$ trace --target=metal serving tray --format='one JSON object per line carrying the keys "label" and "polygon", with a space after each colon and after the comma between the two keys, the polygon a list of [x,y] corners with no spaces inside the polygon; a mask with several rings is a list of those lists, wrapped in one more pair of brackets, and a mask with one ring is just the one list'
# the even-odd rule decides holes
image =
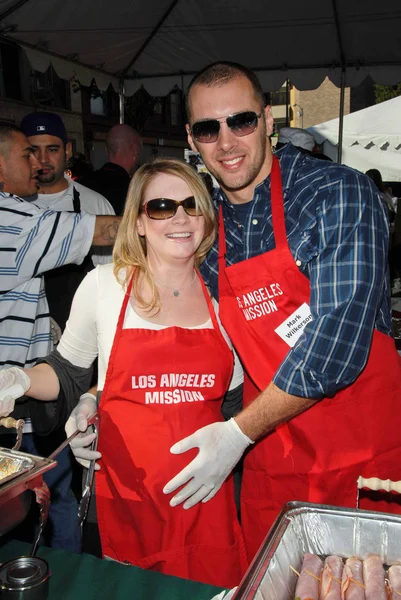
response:
{"label": "metal serving tray", "polygon": [[10,458],[18,464],[19,471],[16,473],[0,480],[0,537],[23,520],[28,512],[32,500],[33,492],[41,488],[43,482],[42,477],[44,472],[54,467],[57,463],[53,460],[24,453],[19,451],[0,448],[0,458]]}
{"label": "metal serving tray", "polygon": [[[26,472],[34,468],[35,463],[31,458],[22,455],[20,452],[6,449],[0,449],[0,486]],[[5,470],[9,466],[14,470],[8,476],[4,476]]]}
{"label": "metal serving tray", "polygon": [[401,562],[401,516],[392,515],[385,513],[298,502],[291,502],[285,505],[266,538],[233,597],[233,600],[247,599],[266,600],[290,600],[294,598],[297,576],[290,567],[300,571],[303,556],[307,551],[321,556],[334,555],[345,557],[356,556],[363,559],[370,553],[378,554],[385,565]]}

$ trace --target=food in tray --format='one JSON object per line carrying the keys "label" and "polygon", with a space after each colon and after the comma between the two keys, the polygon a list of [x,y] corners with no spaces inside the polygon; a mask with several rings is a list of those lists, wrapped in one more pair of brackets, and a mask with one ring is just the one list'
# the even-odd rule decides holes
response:
{"label": "food in tray", "polygon": [[393,598],[400,596],[401,598],[401,565],[393,565],[389,568],[388,572],[389,584],[393,594]]}
{"label": "food in tray", "polygon": [[321,590],[320,595],[326,599],[324,600],[335,600],[340,597],[343,568],[343,562],[341,558],[337,556],[328,556],[325,560],[324,567],[321,576]]}
{"label": "food in tray", "polygon": [[21,467],[21,461],[15,458],[7,457],[2,457],[0,460],[0,482],[7,477],[16,473],[20,471]]}
{"label": "food in tray", "polygon": [[347,598],[347,600],[365,600],[364,573],[364,563],[359,559],[355,557],[351,557],[346,560],[343,571],[342,577],[341,588],[342,598]]}
{"label": "food in tray", "polygon": [[375,555],[369,555],[363,561],[355,557],[348,558],[345,562],[340,556],[327,556],[324,563],[319,556],[307,553],[304,556],[301,570],[299,574],[293,569],[299,576],[295,592],[295,600],[401,600],[401,565],[393,565],[386,572],[379,556]]}

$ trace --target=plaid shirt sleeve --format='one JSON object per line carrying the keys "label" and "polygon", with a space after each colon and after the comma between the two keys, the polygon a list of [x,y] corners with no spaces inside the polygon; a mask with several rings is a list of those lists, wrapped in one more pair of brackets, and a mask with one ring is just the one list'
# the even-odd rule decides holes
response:
{"label": "plaid shirt sleeve", "polygon": [[287,355],[278,370],[273,381],[280,389],[297,396],[315,398],[334,395],[338,390],[352,383],[366,364],[375,325],[385,333],[389,333],[384,322],[390,313],[386,309],[388,292],[387,275],[388,225],[383,204],[376,189],[368,178],[350,169],[342,169],[342,176],[322,183],[316,196],[316,221],[310,233],[309,244],[314,255],[308,263],[307,273],[311,287],[310,304],[313,320],[305,329],[305,333]]}

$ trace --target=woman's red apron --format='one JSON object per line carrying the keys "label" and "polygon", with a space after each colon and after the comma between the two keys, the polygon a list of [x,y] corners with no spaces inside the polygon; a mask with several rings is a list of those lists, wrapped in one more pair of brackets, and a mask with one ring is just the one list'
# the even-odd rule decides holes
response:
{"label": "woman's red apron", "polygon": [[172,497],[163,494],[163,486],[196,456],[197,449],[178,455],[171,455],[170,447],[199,428],[223,419],[220,411],[222,398],[229,385],[233,367],[233,355],[222,335],[208,294],[201,279],[214,329],[189,329],[170,327],[160,330],[122,328],[130,294],[125,295],[110,356],[105,385],[100,402],[101,424],[99,449],[102,454],[101,469],[96,476],[97,513],[103,555],[119,561],[177,576],[229,588],[238,584],[247,566],[246,555],[241,531],[237,520],[232,477],[228,479],[217,495],[209,502],[184,510],[182,505],[173,508],[168,504]]}
{"label": "woman's red apron", "polygon": [[[310,409],[282,425],[252,448],[245,458],[241,497],[241,522],[249,560],[253,558],[279,511],[287,501],[296,500],[356,507],[356,481],[359,476],[401,480],[401,418],[400,401],[401,365],[393,339],[375,330],[367,364],[355,382],[331,398],[325,398]],[[225,260],[226,245],[222,212],[219,227],[219,312],[221,320],[243,362],[247,372],[243,404],[248,405],[260,391],[265,389],[290,349],[291,339],[300,335],[311,318],[309,308],[310,285],[308,279],[300,271],[291,254],[286,237],[279,161],[274,157],[271,176],[271,203],[275,248],[268,252],[228,267]],[[360,507],[399,513],[399,497],[374,493],[361,493]]]}

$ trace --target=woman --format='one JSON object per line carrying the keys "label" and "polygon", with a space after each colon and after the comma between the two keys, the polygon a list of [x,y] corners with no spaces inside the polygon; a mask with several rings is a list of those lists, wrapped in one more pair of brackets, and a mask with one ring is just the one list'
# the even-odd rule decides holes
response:
{"label": "woman", "polygon": [[[233,355],[215,313],[215,307],[196,268],[211,246],[215,236],[215,218],[206,188],[191,168],[175,159],[159,159],[140,168],[131,182],[124,214],[114,249],[114,265],[101,265],[86,277],[76,294],[67,326],[57,350],[61,357],[76,367],[88,368],[97,355],[99,359],[98,389],[102,391],[100,403],[101,424],[98,448],[102,457],[96,477],[96,505],[103,555],[116,560],[178,576],[226,587],[237,585],[247,565],[240,529],[237,521],[232,477],[227,481],[213,499],[187,510],[169,505],[170,498],[163,493],[163,486],[188,463],[188,454],[172,455],[169,447],[198,428],[222,419],[221,404],[225,392],[241,383],[242,373],[237,364],[233,381]],[[38,399],[52,399],[58,394],[58,380],[50,365],[40,365],[27,372],[31,380],[28,395]],[[69,430],[82,429],[81,418],[97,410],[94,401],[86,394],[69,419]],[[249,442],[232,419],[225,424],[233,443],[247,446]],[[86,436],[75,444],[75,453],[92,438]]]}

